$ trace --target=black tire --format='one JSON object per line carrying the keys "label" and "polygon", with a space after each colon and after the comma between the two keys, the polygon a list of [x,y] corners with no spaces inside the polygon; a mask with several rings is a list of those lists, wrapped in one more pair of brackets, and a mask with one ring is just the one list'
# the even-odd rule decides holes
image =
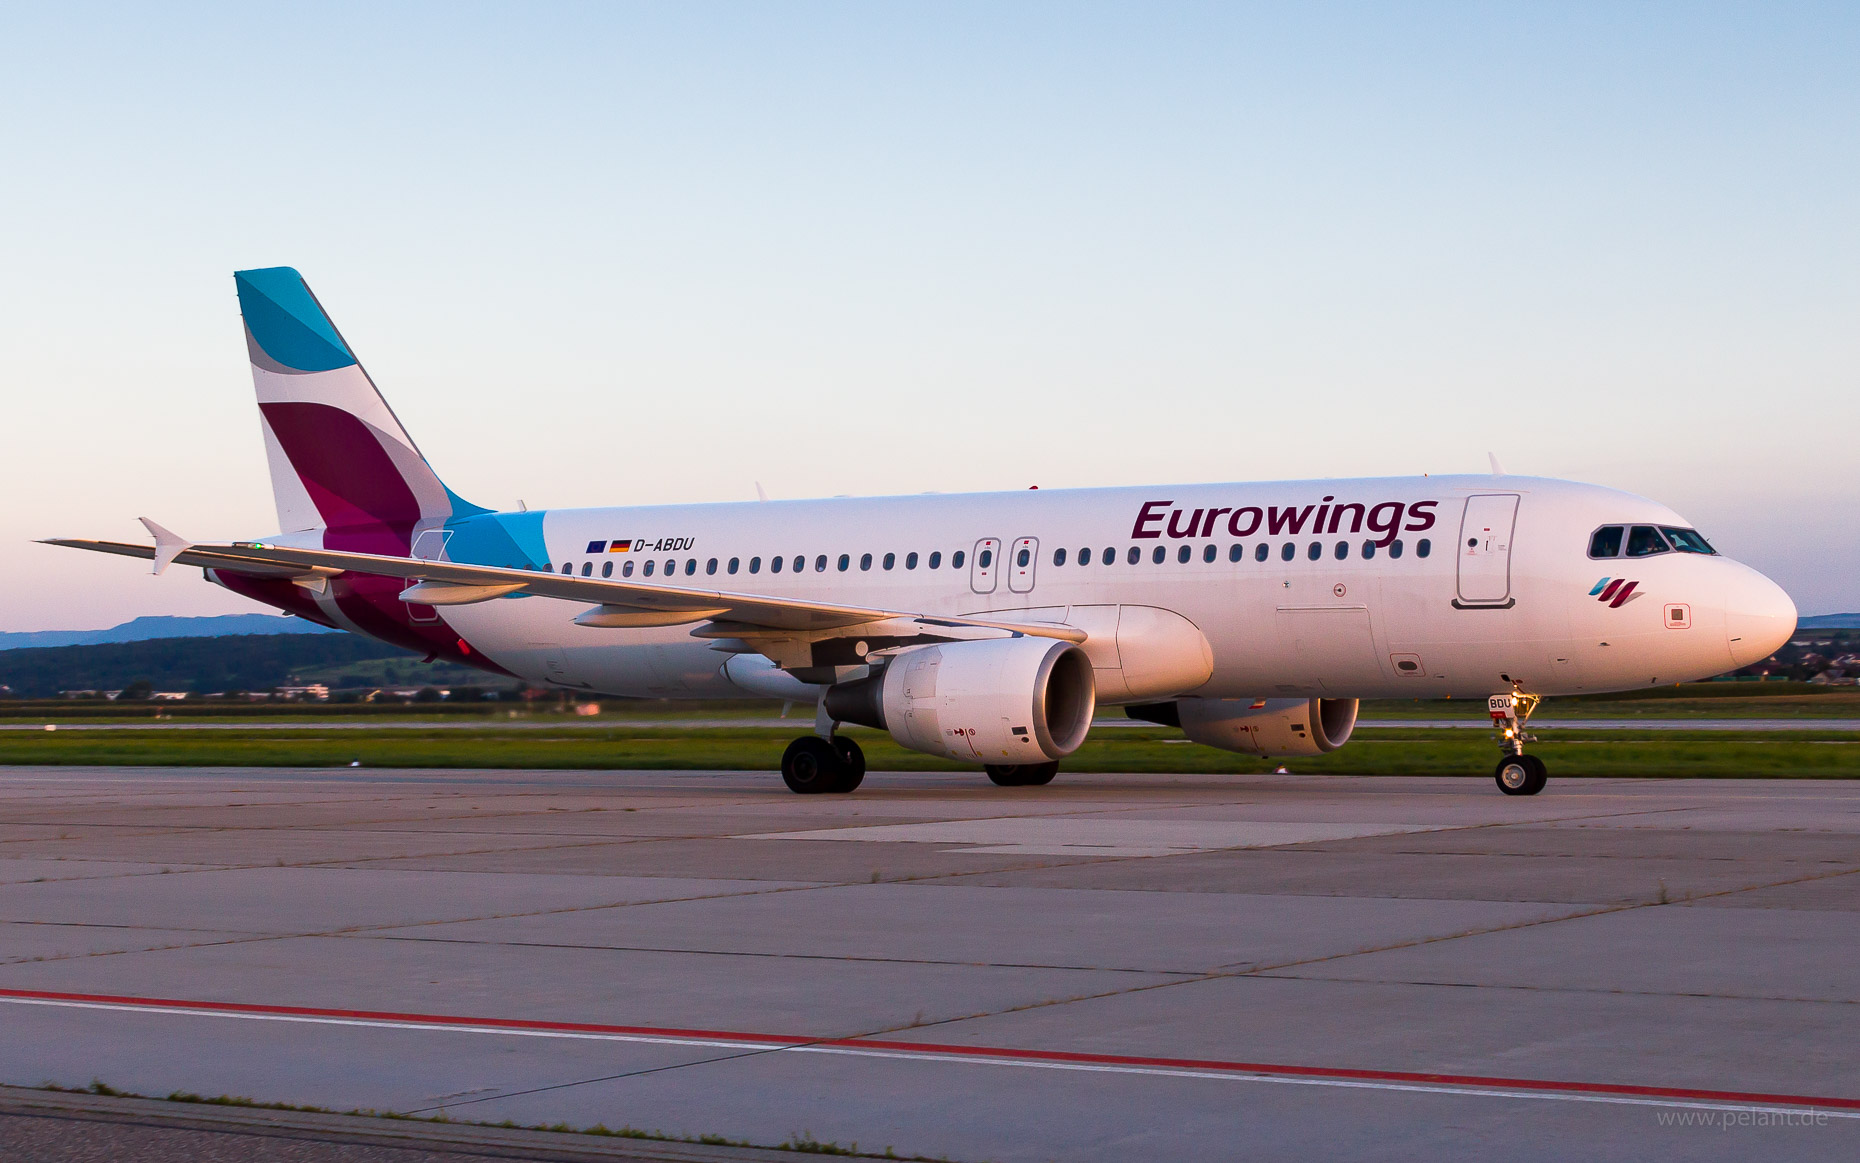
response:
{"label": "black tire", "polygon": [[1533,755],[1526,755],[1522,757],[1530,767],[1532,772],[1530,780],[1523,794],[1532,795],[1540,793],[1545,787],[1547,783],[1547,767],[1541,759]]}
{"label": "black tire", "polygon": [[1494,771],[1494,777],[1498,787],[1505,795],[1532,795],[1538,789],[1532,785],[1537,770],[1529,757],[1508,755],[1501,758]]}
{"label": "black tire", "polygon": [[1050,784],[1060,768],[1056,761],[1042,764],[1022,765],[985,765],[985,770],[992,782],[999,786],[1038,786]]}
{"label": "black tire", "polygon": [[785,751],[781,766],[782,778],[790,790],[798,794],[815,794],[836,791],[845,778],[846,765],[837,749],[825,739],[810,735],[795,739]]}
{"label": "black tire", "polygon": [[835,736],[832,742],[840,757],[843,767],[841,778],[832,790],[841,793],[849,793],[859,787],[866,773],[866,760],[862,749],[856,741],[846,736]]}
{"label": "black tire", "polygon": [[1051,783],[1059,771],[1059,762],[1053,761],[1048,763],[1023,766],[1021,770],[1021,786],[1043,786]]}

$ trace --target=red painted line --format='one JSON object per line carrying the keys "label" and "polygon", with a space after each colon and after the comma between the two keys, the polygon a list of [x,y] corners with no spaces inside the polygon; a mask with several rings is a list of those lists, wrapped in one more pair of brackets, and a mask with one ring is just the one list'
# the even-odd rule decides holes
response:
{"label": "red painted line", "polygon": [[1310,1066],[1226,1060],[1139,1056],[856,1038],[839,1039],[734,1031],[464,1016],[0,988],[0,999],[186,1010],[239,1015],[342,1019],[440,1027],[460,1026],[521,1031],[577,1033],[742,1042],[760,1045],[903,1052],[971,1059],[996,1059],[1042,1063],[1210,1071],[1263,1076],[1501,1089],[1525,1092],[1860,1110],[1860,1099],[1820,1096],[1473,1075]]}

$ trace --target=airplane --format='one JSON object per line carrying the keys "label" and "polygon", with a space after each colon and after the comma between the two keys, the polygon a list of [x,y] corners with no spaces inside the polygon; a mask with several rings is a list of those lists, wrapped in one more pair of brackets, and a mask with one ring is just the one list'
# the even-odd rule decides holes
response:
{"label": "airplane", "polygon": [[540,686],[593,695],[702,699],[753,696],[813,704],[815,729],[787,745],[780,774],[795,793],[847,793],[862,783],[866,759],[841,723],[877,728],[908,748],[980,766],[998,786],[1043,786],[1087,737],[1099,700],[1123,705],[1129,717],[1179,728],[1193,742],[1260,757],[1317,756],[1348,742],[1362,698],[1485,698],[1501,744],[1494,780],[1505,795],[1536,795],[1548,778],[1526,726],[1542,697],[1640,689],[1711,677],[1768,657],[1795,632],[1797,608],[1775,582],[1722,554],[1671,508],[1633,494],[1584,483],[1500,474],[1290,481],[500,512],[467,502],[442,483],[296,269],[279,267],[235,272],[281,533],[258,540],[195,544],[144,518],[154,545],[64,538],[50,543],[197,568],[225,589],[306,619]]}

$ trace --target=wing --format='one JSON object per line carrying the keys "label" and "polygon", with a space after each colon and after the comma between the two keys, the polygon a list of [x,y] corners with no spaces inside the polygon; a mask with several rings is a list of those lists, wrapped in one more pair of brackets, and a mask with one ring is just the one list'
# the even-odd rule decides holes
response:
{"label": "wing", "polygon": [[250,543],[165,547],[159,556],[156,547],[108,541],[52,539],[44,543],[160,561],[171,553],[173,563],[264,576],[322,580],[345,571],[419,581],[402,596],[407,600],[432,605],[466,604],[521,593],[594,605],[573,621],[588,626],[661,626],[704,622],[710,624],[692,632],[697,637],[756,639],[799,635],[816,639],[833,631],[882,624],[874,630],[920,627],[914,636],[964,630],[994,631],[1083,642],[1087,632],[1064,624],[955,617],[724,591],[354,552]]}

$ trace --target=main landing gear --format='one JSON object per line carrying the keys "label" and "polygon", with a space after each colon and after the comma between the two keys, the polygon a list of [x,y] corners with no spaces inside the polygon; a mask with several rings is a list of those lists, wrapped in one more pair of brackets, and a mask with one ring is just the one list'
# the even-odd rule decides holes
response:
{"label": "main landing gear", "polygon": [[1055,777],[1059,769],[1059,763],[1054,761],[1040,764],[1022,765],[985,765],[984,769],[990,780],[998,786],[1037,786],[1049,784]]}
{"label": "main landing gear", "polygon": [[837,735],[830,738],[808,735],[794,740],[785,751],[781,765],[782,778],[791,791],[802,794],[852,792],[862,783],[867,768],[862,749],[853,739]]}
{"label": "main landing gear", "polygon": [[1514,692],[1491,696],[1488,702],[1489,713],[1500,734],[1500,744],[1503,754],[1495,770],[1495,782],[1505,795],[1534,795],[1542,791],[1547,782],[1547,771],[1542,759],[1524,753],[1524,743],[1537,741],[1524,730],[1530,716],[1541,700],[1540,696],[1524,693],[1514,688]]}

